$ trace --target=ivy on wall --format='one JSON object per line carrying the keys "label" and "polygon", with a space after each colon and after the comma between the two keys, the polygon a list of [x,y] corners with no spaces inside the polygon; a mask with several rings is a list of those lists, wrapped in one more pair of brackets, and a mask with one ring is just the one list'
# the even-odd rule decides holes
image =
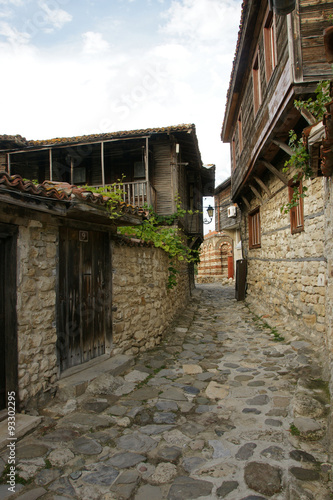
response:
{"label": "ivy on wall", "polygon": [[[287,203],[283,204],[280,209],[282,213],[287,214],[291,209],[299,204],[300,199],[307,196],[307,188],[305,185],[300,192],[297,182],[310,179],[313,175],[310,163],[310,156],[302,138],[298,138],[294,130],[289,130],[289,145],[293,152],[290,158],[284,164],[283,172],[287,173],[291,171],[295,172],[292,179],[295,183],[292,199]],[[314,122],[320,122],[323,118],[326,109],[325,104],[331,100],[329,89],[330,85],[329,81],[323,81],[318,84],[315,92],[316,96],[315,99],[310,98],[306,101],[298,100],[294,100],[294,106],[300,111],[305,110],[312,118]]]}

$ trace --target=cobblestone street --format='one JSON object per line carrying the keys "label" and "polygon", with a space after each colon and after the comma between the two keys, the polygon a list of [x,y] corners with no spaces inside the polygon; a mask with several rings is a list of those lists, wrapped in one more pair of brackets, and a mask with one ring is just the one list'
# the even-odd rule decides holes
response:
{"label": "cobblestone street", "polygon": [[[171,327],[159,347],[133,358],[131,368],[120,374],[103,374],[93,380],[83,395],[63,402],[56,397],[42,412],[43,420],[37,429],[17,443],[17,472],[28,484],[17,484],[15,494],[10,494],[7,484],[0,485],[0,498],[65,500],[69,498],[87,500],[184,500],[188,499],[265,500],[327,500],[331,498],[331,469],[326,451],[326,427],[329,410],[328,392],[311,346],[305,341],[290,337],[283,339],[284,331],[273,331],[251,313],[243,302],[234,300],[234,288],[200,284],[195,291],[188,307]],[[6,471],[8,452],[2,451],[0,462],[0,472]]]}

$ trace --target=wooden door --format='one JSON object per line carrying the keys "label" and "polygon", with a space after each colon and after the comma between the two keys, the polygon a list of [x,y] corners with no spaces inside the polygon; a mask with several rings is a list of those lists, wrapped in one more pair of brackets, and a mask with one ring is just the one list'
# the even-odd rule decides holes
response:
{"label": "wooden door", "polygon": [[106,339],[110,337],[111,331],[111,270],[109,237],[108,233],[67,228],[60,228],[59,258],[58,343],[58,357],[61,371],[88,361],[105,353]]}
{"label": "wooden door", "polygon": [[0,274],[1,278],[0,291],[0,410],[6,408],[6,362],[5,349],[6,345],[5,338],[5,261],[5,240],[2,238],[0,238]]}
{"label": "wooden door", "polygon": [[17,227],[9,224],[0,224],[0,410],[7,407],[7,393],[13,391],[16,393],[16,404],[19,409],[19,404],[17,390],[17,382],[18,378],[17,371],[17,340],[16,317],[16,235]]}

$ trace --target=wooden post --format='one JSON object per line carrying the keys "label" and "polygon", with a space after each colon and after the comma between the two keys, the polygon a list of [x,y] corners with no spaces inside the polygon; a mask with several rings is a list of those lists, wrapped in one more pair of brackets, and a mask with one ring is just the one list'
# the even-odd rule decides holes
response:
{"label": "wooden post", "polygon": [[50,181],[53,181],[52,163],[52,148],[50,148],[49,151],[49,173]]}
{"label": "wooden post", "polygon": [[[147,205],[150,206],[151,202],[150,195],[149,176],[149,168],[148,155],[149,157],[148,142],[149,138],[147,136],[146,138],[145,157],[145,173],[146,185],[147,195],[146,193],[147,199]],[[144,193],[143,191],[143,195],[144,197]]]}
{"label": "wooden post", "polygon": [[73,186],[74,182],[74,160],[72,156],[71,158],[71,183]]}
{"label": "wooden post", "polygon": [[11,174],[11,166],[10,153],[8,153],[7,156],[8,173],[10,176]]}
{"label": "wooden post", "polygon": [[104,160],[104,142],[101,142],[101,166],[102,178],[102,182],[103,188],[105,185],[105,177]]}

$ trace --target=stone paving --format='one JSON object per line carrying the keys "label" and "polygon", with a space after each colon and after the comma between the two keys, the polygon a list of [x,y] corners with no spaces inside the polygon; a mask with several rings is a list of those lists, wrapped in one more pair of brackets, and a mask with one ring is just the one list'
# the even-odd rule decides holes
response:
{"label": "stone paving", "polygon": [[[102,375],[92,381],[82,396],[62,403],[56,399],[42,411],[43,421],[35,431],[18,442],[16,449],[17,474],[28,484],[17,484],[15,494],[8,493],[8,485],[0,484],[0,498],[27,500],[43,499],[122,500],[184,500],[188,499],[265,500],[327,500],[332,498],[331,469],[326,451],[326,428],[329,404],[326,384],[321,379],[321,371],[310,344],[295,337],[282,340],[249,311],[245,304],[234,299],[234,288],[200,284],[188,307],[169,330],[162,345],[135,358],[133,367],[120,376]],[[0,457],[0,474],[8,461],[8,450]]]}

